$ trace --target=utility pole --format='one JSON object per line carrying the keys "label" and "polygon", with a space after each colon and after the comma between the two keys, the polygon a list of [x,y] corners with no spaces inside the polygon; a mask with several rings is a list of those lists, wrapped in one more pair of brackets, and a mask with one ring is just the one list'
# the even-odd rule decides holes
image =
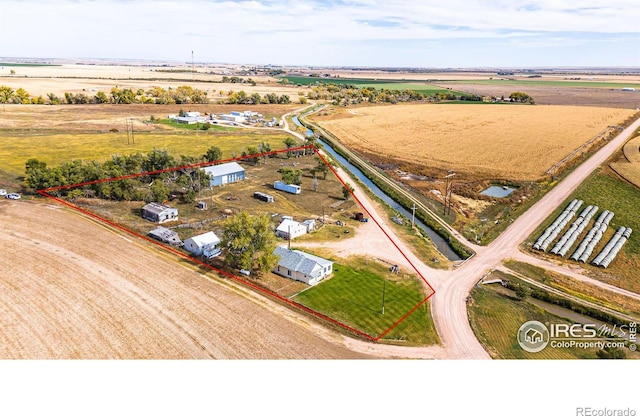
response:
{"label": "utility pole", "polygon": [[415,212],[417,207],[416,206],[415,202],[413,203],[412,212],[412,229],[414,228],[415,222]]}
{"label": "utility pole", "polygon": [[452,203],[451,198],[453,182],[453,177],[455,176],[455,172],[451,169],[445,177],[446,181],[445,199],[444,214],[445,215],[446,215],[451,212],[451,207]]}
{"label": "utility pole", "polygon": [[384,314],[385,312],[385,301],[386,283],[386,277],[383,276],[383,285],[382,304],[382,312],[380,313]]}
{"label": "utility pole", "polygon": [[192,82],[194,82],[195,81],[194,76],[195,78],[194,65],[194,53],[192,49],[191,53],[192,57]]}

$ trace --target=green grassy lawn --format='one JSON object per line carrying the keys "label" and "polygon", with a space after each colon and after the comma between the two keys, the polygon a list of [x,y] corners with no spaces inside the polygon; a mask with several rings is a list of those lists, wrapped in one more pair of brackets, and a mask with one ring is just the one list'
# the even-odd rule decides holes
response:
{"label": "green grassy lawn", "polygon": [[379,90],[383,89],[394,90],[408,90],[421,92],[427,94],[434,94],[440,92],[448,93],[450,92],[459,95],[467,95],[467,94],[435,86],[422,81],[400,80],[396,81],[390,80],[379,80],[362,78],[360,79],[338,78],[306,77],[296,76],[286,76],[285,78],[295,85],[313,85],[317,83],[341,85],[353,85],[360,88],[374,88]]}
{"label": "green grassy lawn", "polygon": [[[590,259],[594,258],[606,244],[620,226],[629,227],[635,230],[616,258],[606,270],[593,266],[589,263],[584,264],[578,263],[583,267],[587,269],[594,278],[640,294],[640,237],[637,233],[640,229],[640,216],[637,211],[640,206],[640,192],[632,185],[622,180],[618,179],[607,165],[594,172],[562,203],[558,207],[527,240],[527,244],[532,244],[540,235],[555,219],[573,199],[582,199],[584,203],[583,207],[590,205],[597,205],[599,210],[595,217],[605,210],[613,211],[615,215],[603,237],[596,247]],[[572,249],[576,249],[581,239],[580,238]],[[589,225],[584,233],[586,234],[591,227]],[[573,253],[570,249],[569,256]],[[577,264],[567,259],[572,264]]]}
{"label": "green grassy lawn", "polygon": [[[476,286],[471,293],[471,300],[468,305],[469,317],[472,328],[477,338],[485,347],[493,358],[510,359],[589,359],[596,358],[596,349],[568,348],[553,348],[549,345],[543,350],[537,353],[530,353],[522,349],[517,341],[517,332],[521,325],[530,320],[536,320],[543,323],[548,322],[565,323],[570,322],[551,314],[538,306],[527,302],[514,299],[500,286],[486,286]],[[628,349],[624,351],[628,357],[631,353]],[[633,354],[637,359],[637,353]]]}
{"label": "green grassy lawn", "polygon": [[282,141],[289,135],[284,133],[243,131],[232,133],[226,133],[211,131],[199,131],[197,135],[193,132],[178,131],[163,133],[155,133],[136,132],[134,138],[136,144],[127,144],[127,132],[108,133],[38,134],[20,134],[8,133],[0,134],[0,168],[9,174],[23,175],[26,161],[31,158],[36,158],[47,163],[48,166],[56,166],[62,163],[78,159],[86,161],[90,160],[105,161],[115,154],[147,153],[155,148],[167,150],[178,159],[181,155],[199,156],[205,153],[208,148],[215,145],[221,149],[225,159],[240,155],[242,150],[251,146],[257,148],[260,143],[268,142],[273,150],[286,148]]}
{"label": "green grassy lawn", "polygon": [[161,119],[156,121],[157,123],[178,129],[179,130],[185,130],[194,131],[196,130],[205,132],[206,131],[227,132],[231,132],[239,130],[236,128],[223,126],[223,125],[210,124],[207,130],[202,129],[203,125],[202,123],[194,124],[187,124],[177,123],[170,119]]}
{"label": "green grassy lawn", "polygon": [[[426,296],[420,282],[414,276],[390,274],[387,265],[371,260],[367,262],[363,259],[350,259],[348,266],[343,262],[335,263],[333,277],[297,295],[293,300],[372,336],[377,337],[423,300]],[[426,303],[385,336],[384,340],[401,340],[411,344],[431,344],[439,342],[429,313],[428,306]],[[382,302],[383,288],[385,295],[385,311],[382,315]]]}

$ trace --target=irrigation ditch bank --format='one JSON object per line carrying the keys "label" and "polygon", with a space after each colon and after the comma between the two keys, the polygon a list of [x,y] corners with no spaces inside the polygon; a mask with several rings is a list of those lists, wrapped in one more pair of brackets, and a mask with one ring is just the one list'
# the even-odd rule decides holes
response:
{"label": "irrigation ditch bank", "polygon": [[412,196],[364,161],[359,157],[343,147],[336,138],[324,130],[301,118],[303,114],[292,119],[309,130],[309,125],[313,126],[320,135],[319,140],[328,152],[342,163],[349,172],[357,177],[377,196],[408,219],[412,217],[411,211],[414,203],[418,209],[415,211],[416,223],[427,233],[441,253],[445,255],[449,260],[455,261],[464,260],[472,256],[474,252],[455,239],[446,227],[446,223],[438,217],[420,201]]}

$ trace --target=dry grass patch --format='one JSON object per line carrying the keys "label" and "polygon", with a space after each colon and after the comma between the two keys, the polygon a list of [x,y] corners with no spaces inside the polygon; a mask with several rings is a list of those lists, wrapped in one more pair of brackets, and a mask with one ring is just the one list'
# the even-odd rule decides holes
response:
{"label": "dry grass patch", "polygon": [[610,166],[614,171],[631,183],[640,188],[640,136],[638,136],[626,143],[623,149],[624,157],[622,161],[615,163],[611,163]]}
{"label": "dry grass patch", "polygon": [[451,169],[474,176],[503,177],[518,180],[533,180],[542,177],[549,168],[611,125],[621,123],[635,113],[631,110],[591,107],[541,106],[519,105],[475,105],[463,104],[437,105],[420,104],[394,106],[360,107],[357,114],[344,112],[346,118],[339,118],[337,114],[332,116],[333,120],[325,120],[321,114],[316,120],[345,143],[365,153],[374,154],[381,158],[442,169]]}

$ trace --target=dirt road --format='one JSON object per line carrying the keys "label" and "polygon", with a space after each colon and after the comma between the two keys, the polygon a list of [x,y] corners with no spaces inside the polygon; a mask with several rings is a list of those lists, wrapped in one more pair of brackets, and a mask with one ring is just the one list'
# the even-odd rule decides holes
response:
{"label": "dirt road", "polygon": [[[443,346],[452,357],[461,358],[488,358],[489,356],[476,339],[469,324],[466,301],[472,288],[481,277],[504,259],[514,257],[523,259],[527,257],[519,253],[518,247],[557,206],[564,201],[577,186],[623,144],[640,125],[640,120],[637,120],[603,148],[577,168],[551,191],[515,221],[511,225],[503,234],[463,266],[445,277],[434,281],[436,292],[432,299],[432,314]],[[585,277],[584,280],[597,285],[596,281]]]}
{"label": "dirt road", "polygon": [[261,296],[204,277],[192,268],[176,265],[175,258],[149,247],[144,243],[113,232],[83,217],[56,206],[2,199],[0,203],[0,250],[3,262],[0,277],[0,359],[24,358],[33,359],[61,358],[184,359],[202,358],[241,359],[306,358],[365,358],[366,354],[356,353],[342,346],[343,337],[329,332],[287,308]]}

